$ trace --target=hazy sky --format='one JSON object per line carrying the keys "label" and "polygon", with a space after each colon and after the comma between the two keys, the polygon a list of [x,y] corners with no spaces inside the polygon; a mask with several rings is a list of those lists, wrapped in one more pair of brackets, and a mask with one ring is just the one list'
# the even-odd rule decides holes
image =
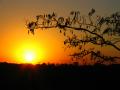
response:
{"label": "hazy sky", "polygon": [[[24,50],[26,47],[35,49],[36,47],[36,51],[39,48],[42,54],[44,51],[44,58],[52,60],[57,58],[66,59],[65,57],[67,57],[63,49],[63,37],[56,31],[47,31],[43,32],[39,31],[35,36],[31,36],[27,35],[27,29],[25,26],[25,21],[28,20],[29,20],[35,17],[35,15],[42,13],[48,13],[54,11],[60,15],[69,15],[69,12],[72,10],[78,10],[82,12],[80,13],[87,14],[90,10],[91,8],[95,8],[98,14],[105,15],[109,14],[113,12],[120,11],[120,0],[0,0],[0,12],[1,10],[0,17],[0,57],[5,57],[14,58],[20,55],[21,55],[22,51],[20,52],[19,50],[23,47]],[[33,46],[30,46],[30,44],[33,44]],[[57,49],[54,48],[57,46]],[[47,45],[50,44],[49,46]],[[14,55],[17,54],[16,56]]]}

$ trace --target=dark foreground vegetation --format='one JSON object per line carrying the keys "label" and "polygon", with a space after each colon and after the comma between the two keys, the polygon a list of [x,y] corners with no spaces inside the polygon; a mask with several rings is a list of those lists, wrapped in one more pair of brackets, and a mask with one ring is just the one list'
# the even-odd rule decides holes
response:
{"label": "dark foreground vegetation", "polygon": [[84,89],[91,90],[96,90],[100,89],[102,90],[106,89],[107,90],[111,88],[113,88],[113,90],[119,90],[120,76],[120,65],[112,65],[108,66],[102,65],[86,66],[82,66],[67,64],[58,65],[50,64],[30,65],[32,64],[16,64],[0,63],[0,90],[19,90],[42,90],[86,90]]}

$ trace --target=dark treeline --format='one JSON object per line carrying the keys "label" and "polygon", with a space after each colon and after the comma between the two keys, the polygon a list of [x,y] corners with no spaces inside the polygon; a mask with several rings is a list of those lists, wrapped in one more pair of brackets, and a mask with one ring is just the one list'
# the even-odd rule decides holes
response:
{"label": "dark treeline", "polygon": [[10,89],[8,90],[14,90],[12,89],[19,90],[17,89],[24,90],[22,89],[31,90],[72,90],[85,90],[85,89],[89,90],[94,90],[103,89],[107,88],[107,90],[112,87],[114,88],[114,90],[119,87],[120,76],[119,71],[120,73],[120,65],[111,65],[107,66],[103,65],[85,66],[81,66],[73,64],[63,64],[59,65],[49,64],[39,64],[35,65],[29,64],[16,64],[4,63],[0,63],[0,88],[5,88],[0,90]]}

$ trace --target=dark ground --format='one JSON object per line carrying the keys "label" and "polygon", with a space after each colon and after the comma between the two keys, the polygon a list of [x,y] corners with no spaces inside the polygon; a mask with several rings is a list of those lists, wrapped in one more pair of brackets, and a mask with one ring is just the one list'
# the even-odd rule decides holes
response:
{"label": "dark ground", "polygon": [[110,90],[108,89],[116,90],[120,90],[120,65],[112,65],[108,66],[102,65],[86,66],[70,65],[64,64],[60,65],[48,64],[50,65],[43,64],[39,65],[23,64],[16,64],[0,63],[0,90],[40,90],[105,90],[103,89]]}

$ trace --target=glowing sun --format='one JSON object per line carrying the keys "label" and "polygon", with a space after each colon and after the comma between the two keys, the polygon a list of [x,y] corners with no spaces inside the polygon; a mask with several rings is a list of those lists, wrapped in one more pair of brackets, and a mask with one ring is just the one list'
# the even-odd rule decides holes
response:
{"label": "glowing sun", "polygon": [[25,59],[27,63],[33,63],[35,58],[35,54],[32,52],[26,52],[25,55]]}

